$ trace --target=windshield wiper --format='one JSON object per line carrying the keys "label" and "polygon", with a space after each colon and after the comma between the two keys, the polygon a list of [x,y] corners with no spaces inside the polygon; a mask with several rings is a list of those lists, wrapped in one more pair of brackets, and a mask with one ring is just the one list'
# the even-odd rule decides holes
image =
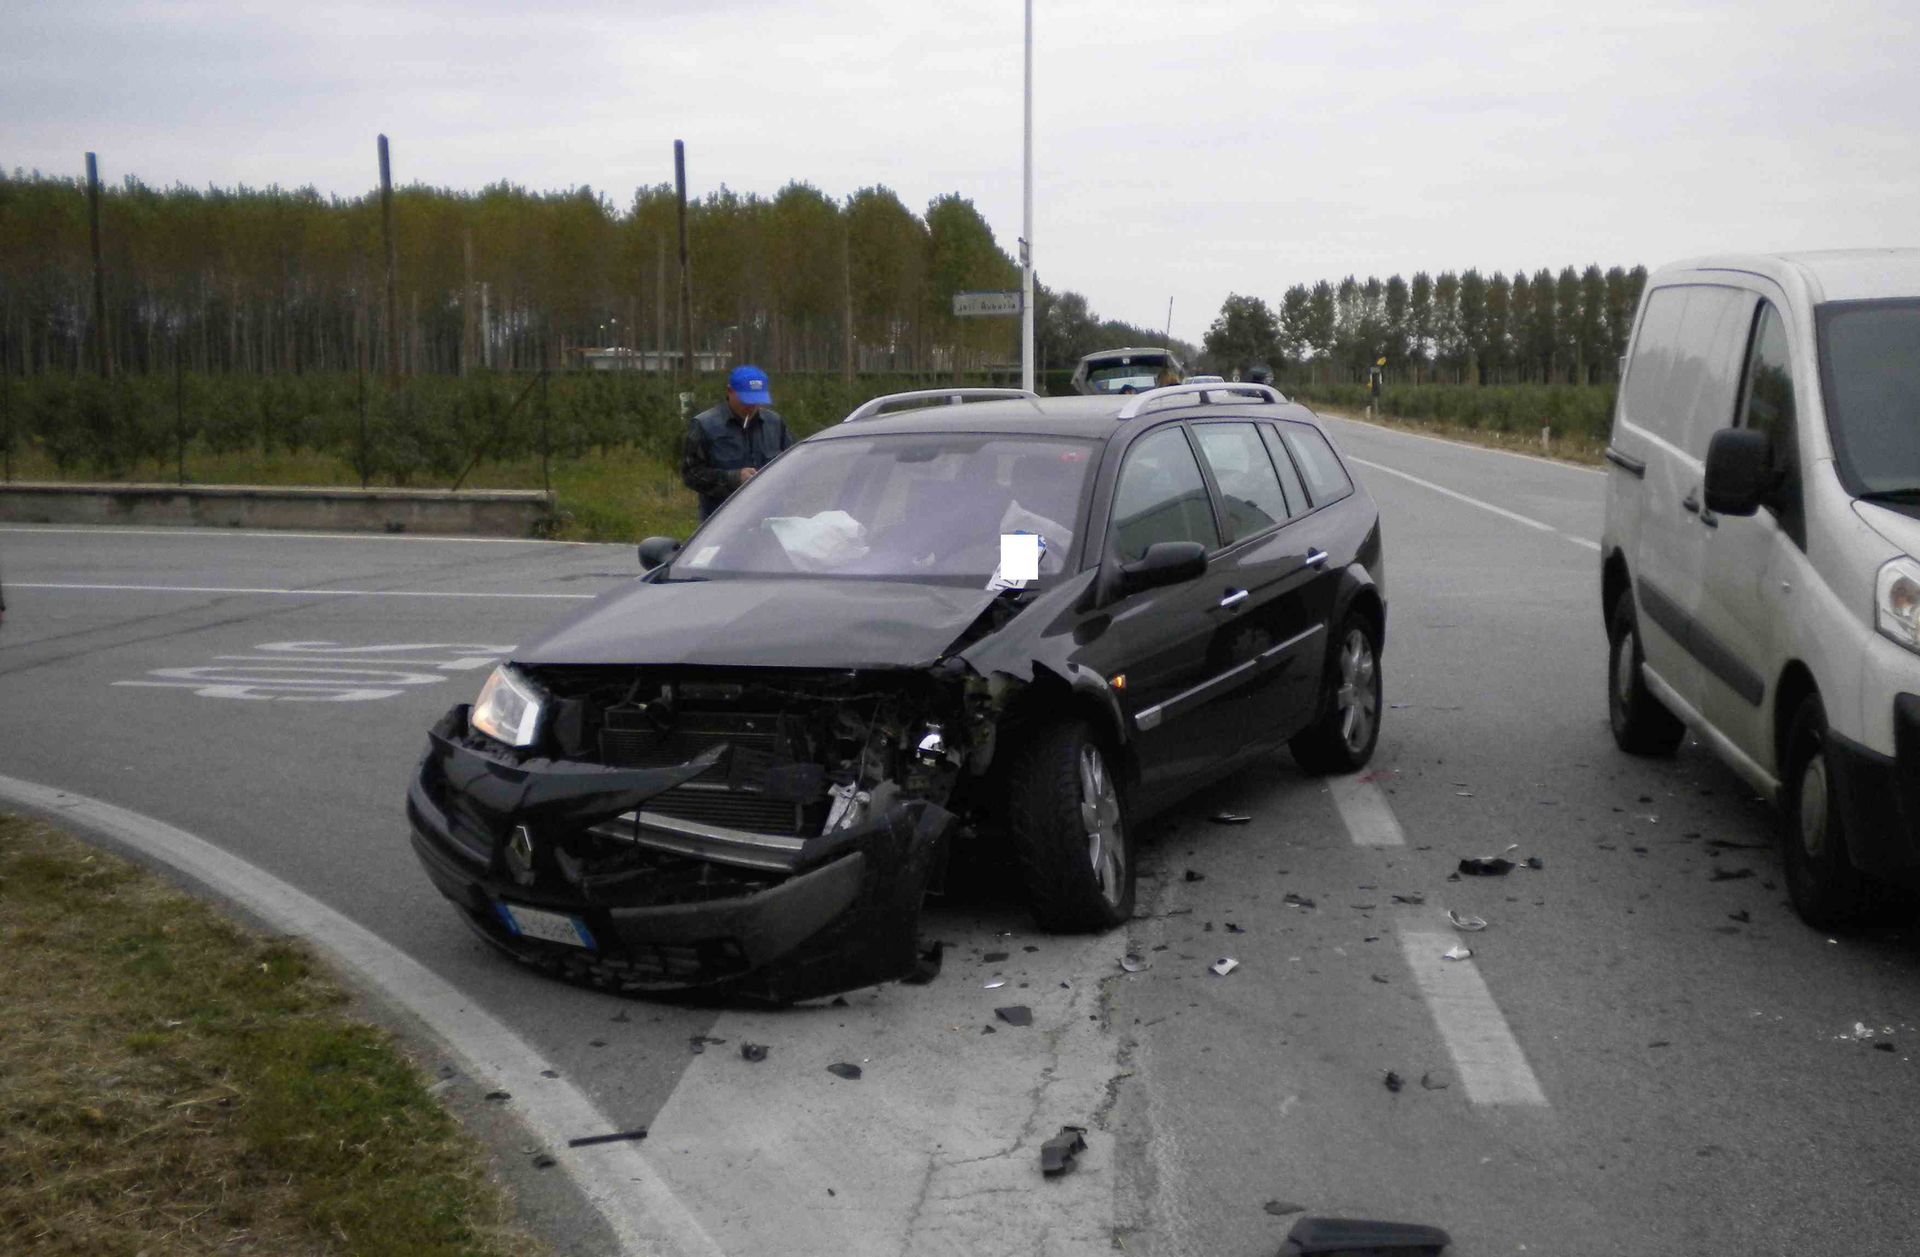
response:
{"label": "windshield wiper", "polygon": [[1859,500],[1873,502],[1892,502],[1906,504],[1920,504],[1920,486],[1879,490],[1873,490],[1859,494]]}

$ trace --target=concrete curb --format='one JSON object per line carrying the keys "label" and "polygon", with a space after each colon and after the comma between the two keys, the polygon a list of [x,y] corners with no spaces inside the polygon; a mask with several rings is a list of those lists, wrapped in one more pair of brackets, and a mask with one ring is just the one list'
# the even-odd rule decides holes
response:
{"label": "concrete curb", "polygon": [[193,485],[37,482],[0,483],[0,521],[49,524],[129,524],[363,532],[537,537],[555,510],[551,494],[538,490],[365,489],[323,486]]}

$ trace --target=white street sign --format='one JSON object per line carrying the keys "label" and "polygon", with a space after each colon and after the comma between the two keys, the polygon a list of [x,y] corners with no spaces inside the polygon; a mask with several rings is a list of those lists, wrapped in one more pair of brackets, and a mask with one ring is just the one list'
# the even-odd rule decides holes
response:
{"label": "white street sign", "polygon": [[956,293],[953,298],[953,312],[956,317],[1013,316],[1023,313],[1022,293],[1018,291],[1006,292],[976,292]]}

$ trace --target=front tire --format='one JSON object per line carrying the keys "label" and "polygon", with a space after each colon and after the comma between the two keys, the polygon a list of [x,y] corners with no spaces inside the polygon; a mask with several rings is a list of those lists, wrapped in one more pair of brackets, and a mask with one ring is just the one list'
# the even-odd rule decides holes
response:
{"label": "front tire", "polygon": [[1870,908],[1869,885],[1851,862],[1828,751],[1828,736],[1823,705],[1816,693],[1803,700],[1789,729],[1781,803],[1781,844],[1789,894],[1795,910],[1807,924],[1823,930],[1839,929],[1862,922]]}
{"label": "front tire", "polygon": [[1611,731],[1618,746],[1626,753],[1643,756],[1664,756],[1673,754],[1686,734],[1685,726],[1648,690],[1641,672],[1644,660],[1631,591],[1623,590],[1616,599],[1609,620],[1608,712]]}
{"label": "front tire", "polygon": [[1325,712],[1314,724],[1292,738],[1288,746],[1300,768],[1317,775],[1355,772],[1370,762],[1379,738],[1382,697],[1379,632],[1370,618],[1350,611],[1343,621],[1329,661],[1325,683]]}
{"label": "front tire", "polygon": [[1009,776],[1008,830],[1032,911],[1041,928],[1057,932],[1089,932],[1110,929],[1131,919],[1135,900],[1135,871],[1122,784],[1109,753],[1084,721],[1070,721],[1043,728],[1020,753]]}

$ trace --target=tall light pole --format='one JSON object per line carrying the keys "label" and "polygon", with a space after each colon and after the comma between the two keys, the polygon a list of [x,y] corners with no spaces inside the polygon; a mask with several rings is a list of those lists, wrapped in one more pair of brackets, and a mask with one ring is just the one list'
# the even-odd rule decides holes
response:
{"label": "tall light pole", "polygon": [[1024,130],[1023,171],[1023,233],[1021,243],[1022,277],[1022,387],[1029,391],[1035,390],[1035,322],[1032,246],[1033,238],[1033,171],[1032,148],[1033,118],[1032,105],[1033,67],[1033,0],[1025,0]]}

